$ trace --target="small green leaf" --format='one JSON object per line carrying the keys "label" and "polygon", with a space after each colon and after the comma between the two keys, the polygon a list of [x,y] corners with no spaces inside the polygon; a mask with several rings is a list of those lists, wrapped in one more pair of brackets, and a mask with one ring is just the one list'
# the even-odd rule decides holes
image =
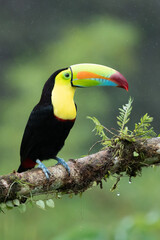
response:
{"label": "small green leaf", "polygon": [[62,196],[59,192],[57,195],[57,199],[61,199],[62,197]]}
{"label": "small green leaf", "polygon": [[15,206],[19,206],[20,205],[20,201],[18,199],[14,199],[13,202],[13,203]]}
{"label": "small green leaf", "polygon": [[32,207],[34,206],[34,202],[31,198],[27,203],[27,206]]}
{"label": "small green leaf", "polygon": [[5,203],[1,203],[0,206],[0,207],[2,210],[6,208],[6,204]]}
{"label": "small green leaf", "polygon": [[36,205],[40,208],[44,210],[45,210],[45,204],[43,200],[38,200],[37,202],[36,200]]}
{"label": "small green leaf", "polygon": [[18,207],[19,211],[22,213],[24,213],[26,210],[26,204],[22,203],[24,204],[20,204]]}
{"label": "small green leaf", "polygon": [[95,131],[96,131],[96,135],[99,135],[102,139],[103,141],[107,139],[108,139],[108,138],[105,133],[104,130],[104,126],[102,126],[98,119],[97,119],[94,117],[90,117],[88,116],[87,118],[92,120],[94,122],[95,126],[96,127],[92,130]]}
{"label": "small green leaf", "polygon": [[46,205],[51,208],[54,208],[55,206],[54,201],[52,199],[48,199],[47,201],[46,199]]}
{"label": "small green leaf", "polygon": [[132,105],[133,101],[130,96],[128,103],[122,106],[122,108],[119,108],[119,116],[117,116],[118,121],[117,122],[117,123],[119,126],[120,127],[119,130],[121,134],[125,134],[124,131],[125,126],[128,122],[130,120],[129,117],[131,113],[132,109]]}
{"label": "small green leaf", "polygon": [[134,158],[135,157],[138,157],[139,155],[140,154],[135,151],[133,153]]}
{"label": "small green leaf", "polygon": [[96,187],[97,186],[97,182],[95,181],[94,180],[92,187]]}
{"label": "small green leaf", "polygon": [[12,201],[8,201],[7,200],[6,205],[8,208],[13,208],[14,206],[13,202]]}
{"label": "small green leaf", "polygon": [[153,129],[153,127],[151,127],[151,124],[153,120],[153,117],[151,117],[146,113],[142,118],[141,116],[140,122],[135,124],[135,128],[133,132],[134,134],[134,136],[139,137],[152,137],[156,136],[156,134]]}

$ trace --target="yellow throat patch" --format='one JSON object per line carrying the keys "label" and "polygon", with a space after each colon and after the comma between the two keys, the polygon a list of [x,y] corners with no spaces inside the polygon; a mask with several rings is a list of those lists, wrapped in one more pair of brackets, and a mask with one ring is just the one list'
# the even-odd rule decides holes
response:
{"label": "yellow throat patch", "polygon": [[55,81],[54,87],[52,91],[51,97],[52,105],[53,103],[54,115],[57,117],[64,120],[72,120],[76,118],[76,109],[74,101],[75,87],[72,87],[69,79],[67,80],[63,78],[63,72],[56,76]]}

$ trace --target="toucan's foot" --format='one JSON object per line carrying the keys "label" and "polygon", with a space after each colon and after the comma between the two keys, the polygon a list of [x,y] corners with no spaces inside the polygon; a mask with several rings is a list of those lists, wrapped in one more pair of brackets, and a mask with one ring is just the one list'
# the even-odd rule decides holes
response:
{"label": "toucan's foot", "polygon": [[37,165],[38,163],[38,168],[41,168],[45,175],[47,179],[49,179],[51,174],[50,172],[44,164],[38,159],[36,161]]}
{"label": "toucan's foot", "polygon": [[55,160],[59,161],[58,162],[57,164],[60,164],[64,166],[67,171],[70,177],[70,169],[68,165],[62,158],[56,157],[55,156]]}

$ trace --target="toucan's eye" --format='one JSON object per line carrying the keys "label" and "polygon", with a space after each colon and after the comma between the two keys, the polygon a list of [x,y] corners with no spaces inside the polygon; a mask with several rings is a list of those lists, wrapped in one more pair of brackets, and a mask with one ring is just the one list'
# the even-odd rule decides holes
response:
{"label": "toucan's eye", "polygon": [[69,72],[65,72],[63,76],[65,80],[66,78],[66,80],[69,79],[70,79],[70,73]]}

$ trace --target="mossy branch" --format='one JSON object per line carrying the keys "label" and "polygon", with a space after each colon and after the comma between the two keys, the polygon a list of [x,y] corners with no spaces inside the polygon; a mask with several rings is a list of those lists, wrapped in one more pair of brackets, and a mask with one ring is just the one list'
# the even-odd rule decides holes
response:
{"label": "mossy branch", "polygon": [[[47,181],[43,173],[40,169],[34,169],[23,173],[19,173],[15,172],[8,175],[2,176],[0,178],[0,202],[3,203],[9,200],[20,199],[18,200],[23,201],[33,196],[43,194],[51,194],[60,192],[64,194],[70,194],[72,193],[77,194],[86,191],[94,182],[101,183],[103,179],[107,178],[111,175],[117,174],[118,176],[122,174],[126,174],[130,177],[135,176],[140,173],[143,167],[148,167],[154,165],[159,165],[160,161],[160,138],[153,138],[144,140],[138,140],[134,142],[130,142],[126,140],[123,140],[123,149],[119,149],[122,147],[119,143],[114,147],[109,147],[104,150],[97,153],[74,160],[69,160],[68,164],[71,170],[71,174],[69,177],[63,166],[59,165],[53,167],[49,167],[49,169],[52,174],[49,181]],[[120,150],[121,154],[117,154]]]}

